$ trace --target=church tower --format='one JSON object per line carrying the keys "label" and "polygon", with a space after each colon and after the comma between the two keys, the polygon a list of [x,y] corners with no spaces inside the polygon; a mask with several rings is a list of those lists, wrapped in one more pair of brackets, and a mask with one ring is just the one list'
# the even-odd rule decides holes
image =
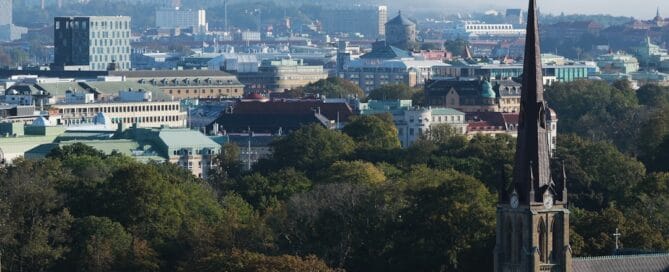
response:
{"label": "church tower", "polygon": [[571,250],[569,243],[569,212],[567,208],[567,193],[564,169],[562,175],[555,181],[551,175],[550,166],[550,141],[547,122],[550,112],[543,98],[543,82],[536,0],[530,0],[528,11],[528,15],[522,88],[516,155],[512,183],[507,185],[506,179],[502,178],[497,214],[496,244],[494,252],[495,272],[533,272],[537,271],[564,272],[572,272]]}

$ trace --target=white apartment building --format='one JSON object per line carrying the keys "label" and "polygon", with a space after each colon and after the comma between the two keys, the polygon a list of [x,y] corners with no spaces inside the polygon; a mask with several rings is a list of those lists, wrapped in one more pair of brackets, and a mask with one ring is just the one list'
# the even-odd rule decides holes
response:
{"label": "white apartment building", "polygon": [[208,25],[206,21],[206,12],[203,8],[199,10],[181,9],[177,8],[161,8],[156,11],[155,25],[159,28],[192,28],[195,33],[206,33],[208,30]]}
{"label": "white apartment building", "polygon": [[480,37],[523,37],[526,33],[526,29],[515,29],[512,24],[488,24],[478,21],[462,21],[455,24],[454,28],[446,29],[444,34],[446,39],[455,39],[460,38],[464,39]]}
{"label": "white apartment building", "polygon": [[136,123],[138,128],[156,128],[164,126],[175,128],[187,127],[187,112],[181,105],[179,101],[157,102],[145,101],[147,102],[123,102],[101,103],[77,104],[60,104],[52,105],[49,110],[49,120],[55,120],[54,124],[69,126],[91,123],[97,114],[101,112],[105,113],[111,120],[112,124],[117,124],[121,123],[129,126]]}

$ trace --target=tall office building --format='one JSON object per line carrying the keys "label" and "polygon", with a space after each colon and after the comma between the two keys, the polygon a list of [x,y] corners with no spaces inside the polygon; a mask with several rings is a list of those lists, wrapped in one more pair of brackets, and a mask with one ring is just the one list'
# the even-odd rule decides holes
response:
{"label": "tall office building", "polygon": [[374,39],[385,34],[385,24],[387,20],[387,6],[356,6],[354,7],[327,9],[321,10],[320,18],[324,30],[329,33],[360,33],[366,37]]}
{"label": "tall office building", "polygon": [[204,9],[196,10],[173,8],[161,8],[156,11],[156,27],[163,28],[192,28],[195,33],[203,33],[207,32],[206,12]]}
{"label": "tall office building", "polygon": [[12,0],[0,0],[0,25],[10,25],[13,23],[12,10]]}
{"label": "tall office building", "polygon": [[130,42],[131,34],[131,19],[127,16],[90,16],[86,17],[55,17],[54,22],[54,44],[55,48],[54,69],[81,70],[106,70],[110,69],[121,70],[127,70],[131,68],[130,56],[131,52]]}
{"label": "tall office building", "polygon": [[22,35],[27,33],[27,28],[17,26],[13,24],[13,18],[12,13],[13,9],[12,0],[0,0],[0,41],[12,41],[20,39]]}
{"label": "tall office building", "polygon": [[383,5],[379,6],[378,7],[378,31],[379,36],[385,36],[385,25],[388,20],[388,10],[387,6]]}

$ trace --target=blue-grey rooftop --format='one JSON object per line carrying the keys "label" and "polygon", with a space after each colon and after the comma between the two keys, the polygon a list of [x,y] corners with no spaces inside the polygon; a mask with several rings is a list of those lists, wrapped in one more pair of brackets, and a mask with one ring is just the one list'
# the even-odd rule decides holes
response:
{"label": "blue-grey rooftop", "polygon": [[576,272],[669,272],[669,254],[649,254],[647,255],[624,255],[597,257],[575,258],[573,260],[573,271]]}

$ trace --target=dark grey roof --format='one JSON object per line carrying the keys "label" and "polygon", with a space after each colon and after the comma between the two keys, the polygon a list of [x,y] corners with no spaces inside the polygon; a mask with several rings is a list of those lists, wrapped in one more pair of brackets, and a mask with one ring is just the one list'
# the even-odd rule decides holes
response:
{"label": "dark grey roof", "polygon": [[359,57],[362,59],[389,59],[406,58],[410,57],[409,52],[393,46],[387,45],[386,46],[373,49],[372,51]]}
{"label": "dark grey roof", "polygon": [[[224,130],[228,133],[241,133],[248,132],[249,129],[254,132],[259,133],[277,133],[281,129],[285,133],[289,133],[296,130],[305,125],[316,124],[322,124],[320,120],[313,113],[309,114],[238,114],[223,114],[217,118],[214,122],[219,124],[219,128],[222,132]],[[207,126],[207,131],[211,131],[213,123]]]}
{"label": "dark grey roof", "polygon": [[415,25],[417,24],[413,21],[405,17],[400,13],[399,15],[394,18],[390,20],[385,24],[390,25],[407,25],[405,26],[411,25]]}
{"label": "dark grey roof", "polygon": [[576,272],[669,272],[669,254],[651,254],[649,255],[627,255],[581,258],[573,258],[573,271]]}
{"label": "dark grey roof", "polygon": [[230,74],[222,71],[208,70],[140,70],[136,71],[110,71],[109,74],[111,76],[124,76],[130,78],[152,78],[163,77],[167,78],[182,77],[219,77],[234,76]]}

